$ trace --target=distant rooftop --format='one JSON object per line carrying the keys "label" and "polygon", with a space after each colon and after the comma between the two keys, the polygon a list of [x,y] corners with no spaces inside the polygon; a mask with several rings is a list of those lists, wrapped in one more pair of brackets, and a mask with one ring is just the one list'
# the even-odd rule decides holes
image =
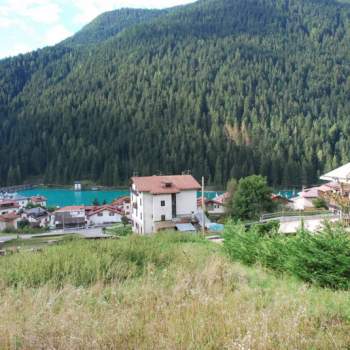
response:
{"label": "distant rooftop", "polygon": [[201,188],[200,184],[196,181],[192,175],[170,175],[168,176],[160,176],[138,177],[132,177],[132,181],[135,186],[137,191],[144,192],[149,192],[152,194],[166,194],[177,193],[181,191],[188,190],[200,190]]}

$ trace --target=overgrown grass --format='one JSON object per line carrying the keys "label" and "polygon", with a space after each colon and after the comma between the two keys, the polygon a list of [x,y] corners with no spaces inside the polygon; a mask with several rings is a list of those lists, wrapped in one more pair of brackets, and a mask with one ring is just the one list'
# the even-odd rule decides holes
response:
{"label": "overgrown grass", "polygon": [[251,265],[258,263],[268,268],[283,272],[287,272],[298,277],[307,282],[317,284],[323,287],[327,287],[337,289],[350,289],[350,240],[349,233],[339,226],[330,225],[326,225],[322,231],[316,234],[301,229],[296,236],[290,237],[283,236],[278,233],[276,227],[269,232],[264,232],[257,226],[247,229],[242,225],[231,222],[226,226],[224,247],[229,256],[246,264]]}
{"label": "overgrown grass", "polygon": [[[48,248],[42,255],[24,254],[0,259],[0,279],[7,281],[0,286],[0,349],[71,349],[226,349],[345,349],[350,343],[350,300],[348,292],[311,287],[294,278],[286,276],[279,277],[258,267],[247,267],[231,261],[222,252],[220,246],[190,235],[186,236],[171,233],[149,238],[131,237],[122,240],[98,242],[84,241],[73,242],[61,247]],[[7,268],[17,277],[13,280],[7,278]],[[40,271],[44,271],[45,277],[37,281]],[[62,265],[62,269],[54,268],[55,261]],[[19,271],[29,265],[26,271],[31,277]],[[46,261],[51,268],[40,267]],[[128,268],[120,269],[121,264]]]}
{"label": "overgrown grass", "polygon": [[0,260],[0,282],[6,286],[14,286],[37,287],[48,283],[56,288],[61,288],[66,284],[77,286],[88,286],[97,282],[107,283],[139,277],[147,266],[152,265],[159,269],[167,267],[171,262],[185,258],[183,250],[178,247],[179,243],[204,242],[200,238],[190,235],[185,236],[173,234],[171,235],[157,236],[156,238],[136,237],[121,241],[111,240],[99,242],[74,241],[66,245],[49,248],[35,254],[22,253]]}

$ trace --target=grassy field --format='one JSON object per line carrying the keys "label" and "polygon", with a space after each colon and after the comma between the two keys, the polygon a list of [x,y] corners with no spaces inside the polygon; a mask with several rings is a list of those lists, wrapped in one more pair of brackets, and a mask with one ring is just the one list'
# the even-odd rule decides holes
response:
{"label": "grassy field", "polygon": [[48,248],[39,253],[22,253],[0,259],[0,349],[274,349],[347,349],[350,342],[350,292],[335,291],[309,286],[289,276],[278,276],[258,267],[246,267],[227,259],[220,246],[193,236],[184,236],[171,233],[148,238],[135,237],[101,242],[79,241]]}

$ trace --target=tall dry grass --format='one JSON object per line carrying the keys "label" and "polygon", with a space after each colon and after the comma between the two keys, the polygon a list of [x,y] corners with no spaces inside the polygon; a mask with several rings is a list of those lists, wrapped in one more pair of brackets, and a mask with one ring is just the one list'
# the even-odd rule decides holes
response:
{"label": "tall dry grass", "polygon": [[[162,237],[164,247],[173,247],[174,253],[160,269],[152,261],[146,260],[142,273],[123,280],[114,280],[108,284],[101,280],[87,286],[78,287],[67,283],[61,288],[49,283],[29,288],[25,286],[1,286],[0,291],[0,349],[196,349],[345,349],[350,343],[350,302],[348,292],[335,292],[314,287],[310,288],[291,278],[278,278],[258,268],[248,268],[228,261],[214,245],[197,242],[181,242]],[[157,238],[149,240],[157,246]]]}

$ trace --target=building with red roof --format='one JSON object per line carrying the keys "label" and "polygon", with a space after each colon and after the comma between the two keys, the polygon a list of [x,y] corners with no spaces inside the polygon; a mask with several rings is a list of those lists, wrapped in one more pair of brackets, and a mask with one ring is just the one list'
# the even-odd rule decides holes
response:
{"label": "building with red roof", "polygon": [[111,205],[119,210],[122,214],[123,215],[129,218],[131,218],[131,201],[130,196],[123,196],[113,201]]}
{"label": "building with red roof", "polygon": [[165,227],[169,228],[178,221],[191,216],[197,212],[197,191],[202,188],[192,175],[168,175],[165,176],[132,177],[131,194],[131,201],[132,211],[131,215],[133,226],[133,231],[140,234],[149,234],[158,231],[159,227]]}
{"label": "building with red roof", "polygon": [[13,214],[13,213],[16,214],[19,212],[20,208],[20,205],[14,200],[7,199],[3,200],[0,200],[0,215]]}
{"label": "building with red roof", "polygon": [[20,220],[21,222],[21,216],[14,213],[7,213],[9,214],[0,215],[0,232],[9,229],[17,229],[18,227],[17,225]]}
{"label": "building with red roof", "polygon": [[95,207],[95,209],[90,211],[86,214],[87,216],[87,220],[89,225],[95,226],[119,223],[122,221],[121,219],[123,215],[118,209],[110,205],[102,205],[104,206]]}

